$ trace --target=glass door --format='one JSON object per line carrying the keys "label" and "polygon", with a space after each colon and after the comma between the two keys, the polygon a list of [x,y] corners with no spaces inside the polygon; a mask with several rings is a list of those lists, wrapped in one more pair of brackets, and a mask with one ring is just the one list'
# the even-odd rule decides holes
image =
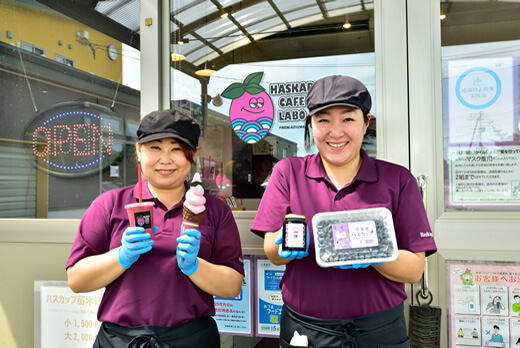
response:
{"label": "glass door", "polygon": [[425,201],[439,251],[436,256],[429,259],[429,287],[434,297],[433,304],[442,307],[442,342],[447,346],[514,347],[520,336],[520,323],[516,301],[520,302],[518,275],[520,258],[518,229],[520,201],[520,160],[518,104],[518,60],[520,56],[520,7],[516,2],[502,1],[424,1],[408,2],[408,37],[410,136],[410,166],[413,173],[426,179]]}

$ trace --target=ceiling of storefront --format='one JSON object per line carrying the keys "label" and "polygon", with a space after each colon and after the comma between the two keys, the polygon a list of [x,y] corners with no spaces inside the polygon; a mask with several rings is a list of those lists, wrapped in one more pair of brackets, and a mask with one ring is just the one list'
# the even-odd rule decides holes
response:
{"label": "ceiling of storefront", "polygon": [[[170,17],[171,39],[171,51],[186,56],[186,60],[173,66],[193,76],[194,71],[206,65],[217,70],[229,64],[263,60],[285,59],[321,55],[348,53],[354,47],[359,51],[373,51],[373,0],[176,0],[172,0]],[[77,0],[37,0],[41,3],[139,50],[140,0],[81,1]],[[352,25],[351,29],[347,31],[342,27],[347,18]],[[348,45],[348,40],[356,40],[356,45]],[[230,14],[225,18],[221,18],[222,11]],[[181,39],[188,42],[181,45],[176,43]]]}
{"label": "ceiling of storefront", "polygon": [[[170,26],[171,51],[186,56],[186,61],[171,63],[176,68],[195,77],[194,71],[206,65],[217,70],[230,64],[247,62],[366,52],[374,52],[373,0],[171,0]],[[140,0],[36,0],[41,3],[139,50]],[[441,11],[449,15],[443,22],[443,44],[471,43],[471,37],[482,37],[478,32],[490,33],[488,24],[493,22],[518,23],[520,14],[520,1],[474,0],[442,0]],[[353,26],[347,31],[342,27],[347,19]],[[501,30],[501,33],[517,33],[517,30]],[[220,18],[223,11],[229,14],[226,18]],[[177,43],[180,39],[188,41],[182,45]],[[466,35],[467,39],[460,36]]]}

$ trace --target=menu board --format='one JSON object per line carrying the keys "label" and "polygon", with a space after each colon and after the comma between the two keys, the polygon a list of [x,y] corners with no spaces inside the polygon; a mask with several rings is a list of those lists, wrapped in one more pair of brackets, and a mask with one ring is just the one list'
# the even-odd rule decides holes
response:
{"label": "menu board", "polygon": [[[97,311],[105,289],[102,289],[87,293],[75,294],[68,286],[67,281],[35,281],[35,292],[39,294],[39,298],[35,300],[35,318],[40,318],[39,323],[35,322],[35,347],[48,348],[83,348],[92,347],[98,332],[101,324],[97,319]],[[39,345],[37,341],[40,340]]]}

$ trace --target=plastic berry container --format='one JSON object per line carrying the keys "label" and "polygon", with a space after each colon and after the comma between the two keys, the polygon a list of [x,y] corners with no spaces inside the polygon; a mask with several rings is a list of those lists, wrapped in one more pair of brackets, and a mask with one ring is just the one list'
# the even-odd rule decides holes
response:
{"label": "plastic berry container", "polygon": [[392,216],[390,211],[386,207],[319,213],[313,216],[312,221],[315,249],[316,261],[320,267],[329,267],[358,264],[370,264],[390,262],[395,260],[398,255],[398,250]]}

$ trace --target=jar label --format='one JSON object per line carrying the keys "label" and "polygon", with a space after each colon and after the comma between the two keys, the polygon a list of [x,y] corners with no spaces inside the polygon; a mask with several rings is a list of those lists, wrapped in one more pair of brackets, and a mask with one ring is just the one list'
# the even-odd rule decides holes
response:
{"label": "jar label", "polygon": [[305,248],[305,240],[306,234],[305,225],[301,223],[287,223],[286,225],[285,246],[289,248]]}

